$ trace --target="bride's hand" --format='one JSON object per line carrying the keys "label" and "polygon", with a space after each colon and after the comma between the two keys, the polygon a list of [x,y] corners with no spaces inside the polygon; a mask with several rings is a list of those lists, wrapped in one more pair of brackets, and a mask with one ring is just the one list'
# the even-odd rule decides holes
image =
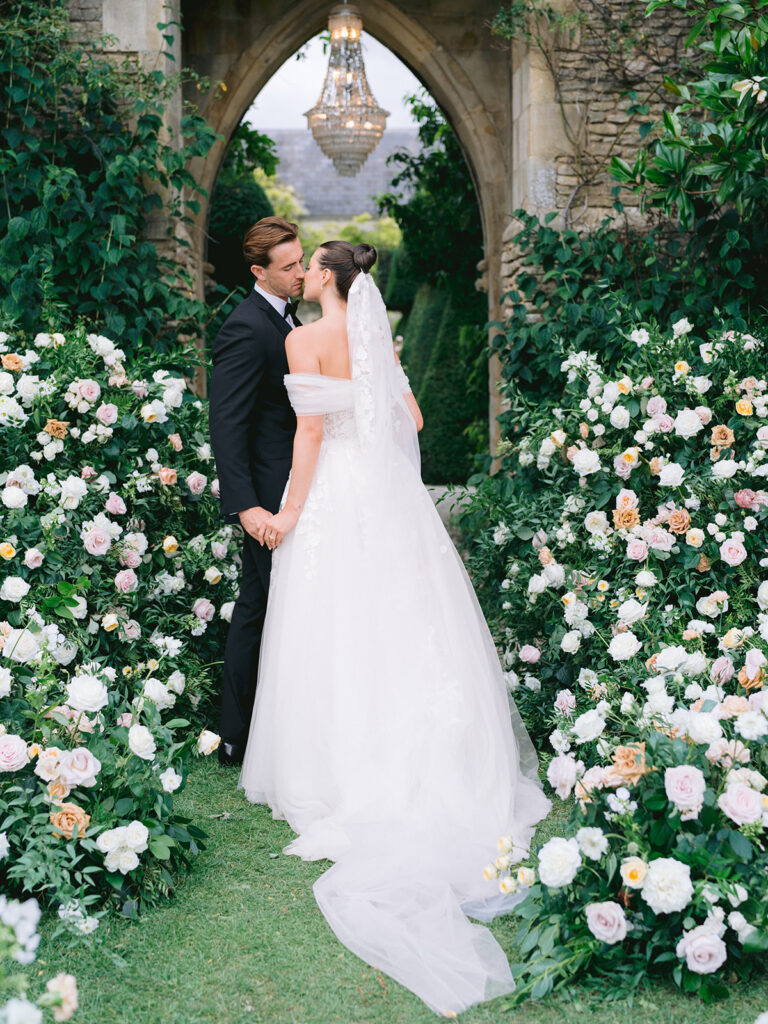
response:
{"label": "bride's hand", "polygon": [[264,533],[265,543],[270,550],[274,550],[284,539],[287,534],[294,528],[299,517],[299,511],[294,508],[286,506],[283,510],[269,519],[266,525]]}

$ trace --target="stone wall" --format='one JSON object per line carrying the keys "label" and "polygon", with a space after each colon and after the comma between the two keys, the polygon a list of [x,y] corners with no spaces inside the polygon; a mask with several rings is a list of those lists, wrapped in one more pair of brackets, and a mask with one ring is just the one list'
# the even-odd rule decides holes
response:
{"label": "stone wall", "polygon": [[322,153],[308,129],[268,129],[267,134],[275,141],[280,162],[277,171],[280,180],[294,187],[310,217],[322,217],[346,219],[362,213],[378,216],[375,196],[387,190],[398,165],[387,165],[387,158],[397,150],[404,149],[417,153],[419,145],[417,129],[386,129],[381,141],[356,176],[350,178],[339,175],[331,161]]}

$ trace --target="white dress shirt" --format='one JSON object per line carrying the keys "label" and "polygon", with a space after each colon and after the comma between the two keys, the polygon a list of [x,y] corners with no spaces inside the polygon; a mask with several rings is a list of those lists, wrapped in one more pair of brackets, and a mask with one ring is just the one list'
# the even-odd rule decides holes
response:
{"label": "white dress shirt", "polygon": [[287,304],[287,300],[268,292],[263,289],[256,283],[253,289],[258,292],[261,296],[267,300],[270,304],[286,321],[292,328],[297,327],[292,316],[285,317],[285,311]]}

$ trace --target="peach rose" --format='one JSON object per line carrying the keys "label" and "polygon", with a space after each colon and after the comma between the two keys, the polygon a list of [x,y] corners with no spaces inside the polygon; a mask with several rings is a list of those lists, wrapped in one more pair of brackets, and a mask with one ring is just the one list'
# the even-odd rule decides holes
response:
{"label": "peach rose", "polygon": [[727,695],[720,705],[720,718],[730,718],[749,710],[749,702],[746,697],[737,695]]}
{"label": "peach rose", "polygon": [[711,428],[711,445],[718,448],[729,447],[733,444],[735,439],[733,431],[725,425],[716,425]]}
{"label": "peach rose", "polygon": [[182,450],[183,445],[181,437],[178,433],[174,433],[168,436],[168,440],[173,448],[177,452]]}
{"label": "peach rose", "polygon": [[658,457],[654,457],[650,460],[649,467],[651,475],[658,475],[662,468],[660,459]]}
{"label": "peach rose", "polygon": [[711,563],[706,555],[702,554],[698,562],[695,567],[697,571],[702,572],[708,572],[711,568]]}
{"label": "peach rose", "polygon": [[177,480],[177,470],[167,467],[162,467],[158,474],[161,484],[168,486],[176,484]]}
{"label": "peach rose", "polygon": [[10,353],[3,354],[0,358],[4,370],[8,370],[14,372],[21,372],[24,368],[24,362],[18,355]]}
{"label": "peach rose", "polygon": [[624,781],[631,785],[636,784],[642,776],[650,770],[646,765],[644,741],[616,747],[612,756],[614,772],[621,776]]}
{"label": "peach rose", "polygon": [[[740,670],[737,676],[738,682],[748,693],[753,690],[758,690],[762,688],[764,681],[765,673],[763,668],[759,668],[754,675],[749,676],[747,666],[743,666]],[[735,699],[745,700],[740,697]]]}
{"label": "peach rose", "polygon": [[42,432],[46,433],[50,436],[60,439],[64,439],[66,436],[68,428],[68,422],[48,418]]}
{"label": "peach rose", "polygon": [[77,827],[78,838],[82,839],[86,833],[90,818],[81,807],[73,803],[62,803],[58,811],[51,813],[50,818],[51,823],[54,827],[53,835],[58,838],[72,839],[75,827]]}
{"label": "peach rose", "polygon": [[70,787],[57,778],[48,783],[47,789],[49,798],[52,802],[59,804],[67,798],[71,791]]}
{"label": "peach rose", "polygon": [[549,564],[553,561],[553,555],[548,547],[544,546],[539,550],[538,555],[538,559],[541,565],[545,566]]}
{"label": "peach rose", "polygon": [[691,518],[690,513],[685,509],[674,508],[669,514],[668,523],[669,529],[676,534],[684,534],[690,528]]}
{"label": "peach rose", "polygon": [[617,508],[613,510],[613,521],[615,529],[630,529],[639,524],[640,520],[639,514],[635,508]]}

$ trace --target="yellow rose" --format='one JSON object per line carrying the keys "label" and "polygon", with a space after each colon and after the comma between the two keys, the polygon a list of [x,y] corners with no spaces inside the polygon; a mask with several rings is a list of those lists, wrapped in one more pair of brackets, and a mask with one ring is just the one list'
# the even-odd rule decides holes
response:
{"label": "yellow rose", "polygon": [[566,433],[562,429],[558,429],[553,432],[550,436],[550,438],[556,445],[561,446],[566,439]]}
{"label": "yellow rose", "polygon": [[639,455],[639,448],[635,447],[630,447],[621,454],[622,461],[633,466],[638,461]]}
{"label": "yellow rose", "polygon": [[751,401],[745,398],[736,402],[736,412],[740,415],[745,416],[749,416],[753,415],[753,407]]}
{"label": "yellow rose", "polygon": [[105,631],[110,632],[117,628],[119,622],[117,616],[112,613],[103,616],[101,623],[102,627]]}
{"label": "yellow rose", "polygon": [[678,374],[683,375],[687,375],[690,371],[690,365],[684,360],[680,360],[675,365],[675,370]]}
{"label": "yellow rose", "polygon": [[617,386],[619,390],[622,394],[626,395],[630,393],[632,389],[632,383],[631,379],[625,376],[617,382]]}
{"label": "yellow rose", "polygon": [[6,560],[12,559],[16,555],[16,550],[10,542],[5,542],[0,545],[0,557]]}
{"label": "yellow rose", "polygon": [[624,885],[629,888],[640,889],[648,870],[648,864],[638,857],[630,857],[625,859],[622,863],[620,871]]}
{"label": "yellow rose", "polygon": [[499,889],[501,893],[506,894],[517,892],[518,885],[517,880],[512,877],[503,877],[499,883]]}
{"label": "yellow rose", "polygon": [[168,535],[163,541],[163,549],[166,554],[174,554],[178,549],[179,545],[177,539],[172,535]]}

